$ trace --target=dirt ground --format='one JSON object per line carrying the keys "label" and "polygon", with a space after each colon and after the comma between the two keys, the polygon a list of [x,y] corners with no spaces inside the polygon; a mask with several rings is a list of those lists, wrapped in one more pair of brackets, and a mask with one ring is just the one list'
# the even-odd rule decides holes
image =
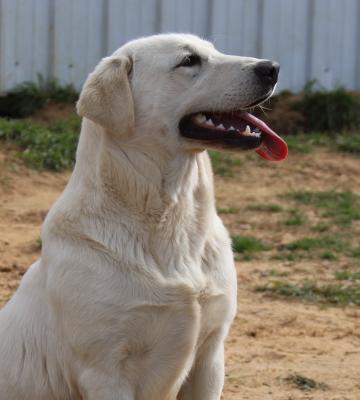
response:
{"label": "dirt ground", "polygon": [[[302,280],[310,277],[322,282],[330,278],[332,272],[345,265],[348,261],[341,259],[333,261],[319,259],[301,260],[294,262],[272,259],[271,252],[248,261],[237,262],[239,294],[238,301],[239,311],[226,344],[226,381],[223,399],[231,400],[264,400],[268,399],[291,400],[309,399],[318,400],[360,400],[360,308],[352,306],[341,308],[329,307],[272,298],[254,290],[256,286],[268,281],[270,270],[285,271],[291,275],[291,281]],[[279,164],[264,162],[250,158],[239,167],[232,178],[216,178],[216,188],[218,207],[236,207],[241,211],[234,215],[223,215],[223,219],[232,233],[251,235],[276,245],[287,243],[303,234],[302,229],[279,224],[279,215],[246,211],[251,203],[282,203],[278,196],[285,192],[296,189],[321,190],[350,190],[360,193],[360,159],[320,150],[306,155],[291,155],[287,161]],[[49,208],[62,190],[69,177],[69,173],[53,173],[30,170],[14,158],[14,150],[0,150],[0,308],[16,289],[23,274],[40,253],[40,225]],[[291,374],[299,374],[326,384],[328,388],[304,391],[293,386],[287,379]],[[355,226],[355,232],[360,232],[360,226]]]}

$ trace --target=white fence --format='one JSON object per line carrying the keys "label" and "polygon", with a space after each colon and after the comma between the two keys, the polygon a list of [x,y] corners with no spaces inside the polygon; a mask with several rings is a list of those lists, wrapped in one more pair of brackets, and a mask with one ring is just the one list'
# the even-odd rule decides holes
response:
{"label": "white fence", "polygon": [[277,60],[281,63],[280,89],[300,90],[310,79],[315,79],[326,88],[344,86],[350,89],[360,89],[360,0],[355,0],[0,0],[0,90],[4,91],[24,81],[36,80],[39,73],[44,79],[56,78],[62,83],[72,83],[78,88],[102,56],[107,55],[130,39],[160,32],[191,32],[214,41],[216,46],[224,52]]}

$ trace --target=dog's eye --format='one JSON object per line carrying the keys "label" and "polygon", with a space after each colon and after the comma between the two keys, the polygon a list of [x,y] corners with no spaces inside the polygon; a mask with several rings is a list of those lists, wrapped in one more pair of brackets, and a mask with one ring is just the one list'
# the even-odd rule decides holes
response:
{"label": "dog's eye", "polygon": [[202,64],[201,63],[201,57],[198,55],[194,54],[192,55],[188,55],[185,57],[183,59],[176,67],[176,68],[181,67],[191,67]]}

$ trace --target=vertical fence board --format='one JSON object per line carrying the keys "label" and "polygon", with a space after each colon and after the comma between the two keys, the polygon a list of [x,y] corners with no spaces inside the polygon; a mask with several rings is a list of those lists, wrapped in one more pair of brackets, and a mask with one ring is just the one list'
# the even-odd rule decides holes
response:
{"label": "vertical fence board", "polygon": [[0,74],[1,82],[0,92],[5,91],[13,87],[17,83],[16,80],[15,68],[16,64],[16,53],[15,40],[17,35],[16,30],[16,18],[17,2],[9,0],[1,0],[0,7],[0,60]]}
{"label": "vertical fence board", "polygon": [[51,29],[50,25],[51,21],[50,14],[50,4],[48,0],[34,0],[33,7],[33,16],[34,20],[33,29],[33,44],[31,49],[33,53],[32,72],[32,80],[36,81],[40,75],[43,80],[49,79],[49,68],[50,46]]}

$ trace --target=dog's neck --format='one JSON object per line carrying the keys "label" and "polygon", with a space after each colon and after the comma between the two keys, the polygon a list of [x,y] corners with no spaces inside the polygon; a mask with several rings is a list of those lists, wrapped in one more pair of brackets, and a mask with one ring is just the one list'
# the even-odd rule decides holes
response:
{"label": "dog's neck", "polygon": [[213,183],[206,153],[179,152],[173,155],[159,143],[154,143],[153,139],[147,142],[143,138],[133,139],[126,142],[113,137],[102,131],[101,127],[85,119],[77,155],[77,163],[74,173],[91,181],[96,192],[96,198],[102,202],[106,202],[106,208],[114,207],[114,212],[122,207],[133,213],[147,216],[150,221],[159,222],[168,216],[169,212],[174,213],[178,206],[182,210],[188,207],[201,206],[205,208],[214,206],[203,202],[213,203]]}

